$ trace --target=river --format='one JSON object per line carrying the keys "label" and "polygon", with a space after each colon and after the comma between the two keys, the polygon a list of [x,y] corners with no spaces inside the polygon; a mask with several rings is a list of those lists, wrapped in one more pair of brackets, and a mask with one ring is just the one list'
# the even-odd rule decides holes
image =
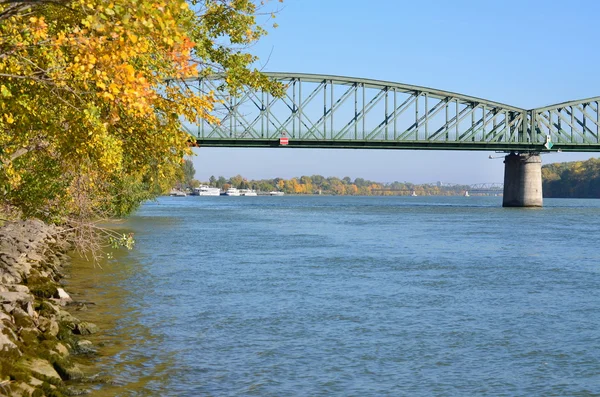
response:
{"label": "river", "polygon": [[542,209],[501,209],[501,197],[167,197],[146,204],[121,227],[135,232],[136,246],[132,252],[119,251],[98,266],[78,259],[72,267],[67,287],[77,299],[92,302],[76,315],[100,325],[102,332],[89,338],[98,346],[99,355],[91,359],[94,371],[111,375],[111,383],[94,386],[92,396],[461,396],[474,395],[600,396],[600,200],[546,199]]}

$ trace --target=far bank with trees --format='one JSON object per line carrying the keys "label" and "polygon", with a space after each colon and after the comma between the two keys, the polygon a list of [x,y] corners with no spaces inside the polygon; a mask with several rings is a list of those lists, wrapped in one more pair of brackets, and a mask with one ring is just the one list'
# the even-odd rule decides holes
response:
{"label": "far bank with trees", "polygon": [[[231,187],[242,189],[252,189],[262,192],[280,191],[289,194],[305,195],[318,194],[330,195],[399,196],[415,194],[421,196],[450,196],[463,195],[470,189],[469,185],[433,183],[425,184],[416,184],[408,182],[380,182],[357,178],[353,179],[347,176],[342,178],[317,175],[295,177],[290,179],[278,178],[249,180],[240,175],[227,178],[223,176],[212,176],[203,183],[213,187],[217,187],[224,191]],[[543,187],[544,198],[600,198],[600,159],[593,158],[585,161],[568,162],[547,164],[542,167]],[[193,178],[193,166],[191,162],[183,167],[187,169],[184,183],[177,186],[195,187],[200,183]]]}
{"label": "far bank with trees", "polygon": [[254,180],[248,180],[241,175],[237,175],[229,178],[211,176],[206,184],[219,188],[224,191],[232,187],[240,189],[253,189],[260,192],[280,191],[287,194],[308,195],[316,194],[333,195],[347,195],[370,196],[377,195],[381,196],[402,195],[406,196],[415,194],[421,196],[442,196],[463,195],[468,189],[468,185],[446,185],[441,183],[425,184],[416,184],[408,182],[398,182],[384,183],[358,178],[352,179],[347,176],[342,178],[336,177],[327,177],[319,175],[303,176],[288,179],[278,178]]}
{"label": "far bank with trees", "polygon": [[585,161],[566,162],[550,164],[542,166],[543,190],[544,197],[553,198],[600,198],[600,159],[592,158]]}

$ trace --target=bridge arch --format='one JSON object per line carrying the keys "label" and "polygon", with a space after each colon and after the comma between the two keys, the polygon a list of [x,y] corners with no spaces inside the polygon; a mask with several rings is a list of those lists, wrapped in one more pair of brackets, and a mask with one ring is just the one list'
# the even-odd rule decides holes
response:
{"label": "bridge arch", "polygon": [[219,77],[203,78],[186,82],[202,92],[213,91],[223,106],[217,111],[222,123],[216,126],[200,120],[198,128],[188,126],[188,132],[193,135],[200,146],[278,146],[280,137],[287,137],[289,147],[338,148],[431,149],[446,150],[485,150],[525,152],[537,152],[554,150],[575,151],[600,151],[600,97],[568,102],[529,110],[472,96],[427,87],[370,79],[318,74],[266,72],[266,75],[285,84],[286,90],[283,98],[275,98],[267,93],[246,90],[236,97],[222,91]]}
{"label": "bridge arch", "polygon": [[196,129],[188,129],[201,146],[275,146],[281,136],[289,137],[289,147],[324,147],[363,148],[497,150],[501,146],[509,150],[532,148],[532,138],[524,136],[523,122],[527,110],[484,99],[432,88],[377,80],[329,75],[268,72],[264,74],[285,84],[286,92],[282,98],[274,98],[267,93],[246,90],[237,98],[219,90],[220,82],[215,77],[196,80],[199,91],[213,91],[224,106],[220,109],[221,125],[211,125],[203,121]]}

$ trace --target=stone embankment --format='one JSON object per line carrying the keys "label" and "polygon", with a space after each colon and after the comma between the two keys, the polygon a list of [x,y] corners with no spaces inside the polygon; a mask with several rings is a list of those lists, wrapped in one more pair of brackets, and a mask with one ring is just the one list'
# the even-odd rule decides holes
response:
{"label": "stone embankment", "polygon": [[71,354],[90,351],[89,341],[78,340],[77,335],[84,335],[96,332],[97,328],[94,324],[81,322],[64,309],[71,299],[61,287],[62,269],[69,260],[67,253],[70,247],[60,229],[36,220],[8,222],[0,228],[0,396],[58,396],[75,394],[76,390],[68,387],[66,381],[82,380],[84,376],[82,369],[71,360]]}

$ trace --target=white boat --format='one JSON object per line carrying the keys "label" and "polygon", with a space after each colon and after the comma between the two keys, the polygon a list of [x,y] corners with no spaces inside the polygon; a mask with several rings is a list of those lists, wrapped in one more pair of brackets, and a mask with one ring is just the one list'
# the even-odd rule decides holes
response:
{"label": "white boat", "polygon": [[411,197],[412,195],[412,197],[416,197],[417,195],[416,191],[412,191]]}
{"label": "white boat", "polygon": [[237,188],[233,188],[233,187],[227,190],[224,195],[229,196],[240,196],[240,192]]}
{"label": "white boat", "polygon": [[285,193],[284,192],[276,191],[272,191],[268,194],[271,196],[283,196]]}
{"label": "white boat", "polygon": [[465,191],[464,197],[470,197],[469,192],[467,191]]}
{"label": "white boat", "polygon": [[241,196],[257,196],[257,194],[255,190],[249,189],[242,189],[239,191]]}
{"label": "white boat", "polygon": [[220,194],[220,190],[221,189],[212,187],[205,185],[200,185],[199,187],[195,188],[194,189],[193,195],[200,196],[219,196]]}

